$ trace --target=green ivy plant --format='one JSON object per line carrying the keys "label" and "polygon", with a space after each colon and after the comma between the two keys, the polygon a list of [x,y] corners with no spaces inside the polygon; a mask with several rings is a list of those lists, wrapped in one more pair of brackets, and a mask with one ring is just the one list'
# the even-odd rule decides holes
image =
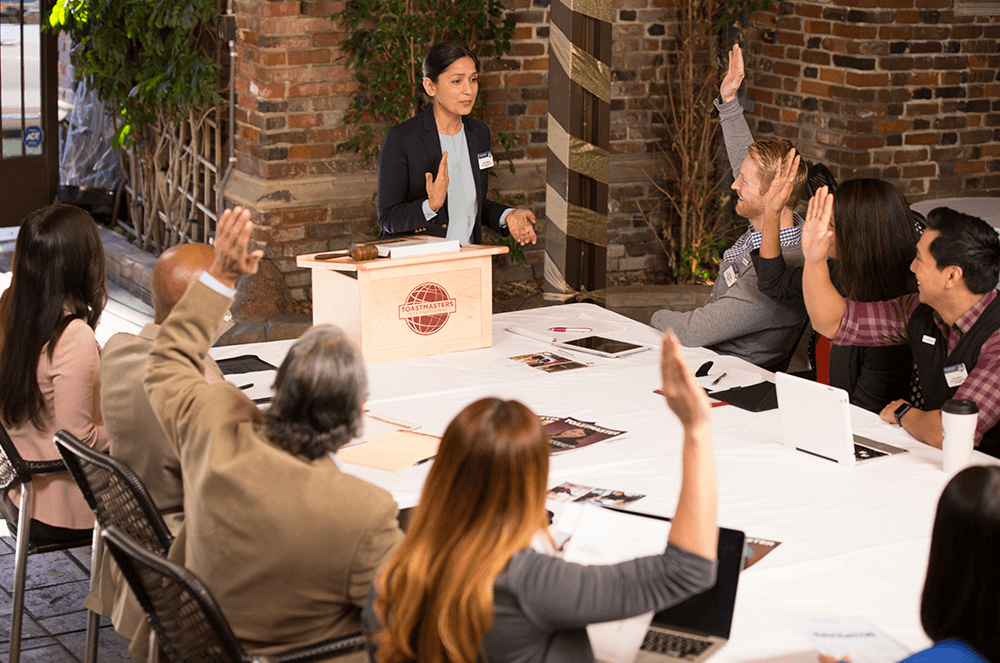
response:
{"label": "green ivy plant", "polygon": [[418,87],[422,78],[421,69],[423,57],[432,45],[441,41],[452,40],[473,46],[482,62],[501,58],[509,52],[515,21],[509,16],[500,0],[457,0],[444,4],[437,0],[351,0],[343,11],[333,14],[332,19],[347,32],[348,38],[342,43],[343,58],[353,69],[358,86],[345,116],[346,123],[357,129],[339,149],[357,151],[367,163],[377,156],[381,142],[381,128],[392,126],[414,116],[419,106]]}
{"label": "green ivy plant", "polygon": [[[355,127],[349,138],[338,146],[338,151],[356,151],[366,166],[377,159],[385,129],[413,117],[418,110],[422,60],[429,47],[441,41],[451,40],[470,45],[476,51],[482,66],[487,69],[509,52],[515,23],[500,0],[457,0],[444,4],[437,0],[353,0],[331,18],[349,35],[342,45],[344,61],[352,67],[358,87],[345,114],[345,124]],[[496,135],[510,171],[515,172],[513,161],[505,155],[515,144],[515,134],[499,131]],[[510,247],[512,260],[519,262],[524,259],[522,247],[510,237],[495,240]],[[491,189],[492,199],[512,205],[522,195],[507,200],[495,189]],[[477,105],[480,110],[484,107],[481,98]]]}
{"label": "green ivy plant", "polygon": [[129,146],[142,139],[144,131],[161,118],[186,116],[189,109],[223,104],[219,79],[220,65],[200,48],[199,42],[205,32],[214,31],[218,15],[215,0],[58,0],[49,15],[49,25],[56,30],[66,32],[73,41],[71,56],[78,75],[88,79],[91,87],[111,110],[118,114],[116,146]]}
{"label": "green ivy plant", "polygon": [[86,79],[116,121],[115,147],[119,149],[133,198],[130,214],[138,244],[146,250],[160,251],[185,239],[190,231],[193,214],[183,192],[198,198],[199,181],[191,175],[190,154],[198,154],[199,130],[209,112],[223,104],[220,64],[215,59],[219,10],[214,0],[57,0],[48,18],[50,29],[65,32],[73,42],[71,57],[78,76]]}

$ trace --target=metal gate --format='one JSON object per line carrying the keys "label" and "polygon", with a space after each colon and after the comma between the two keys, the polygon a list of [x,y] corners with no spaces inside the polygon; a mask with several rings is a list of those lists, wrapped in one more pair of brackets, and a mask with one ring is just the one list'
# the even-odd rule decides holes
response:
{"label": "metal gate", "polygon": [[56,38],[52,33],[41,28],[51,6],[51,0],[0,0],[0,126],[2,130],[2,145],[0,149],[0,226],[17,226],[26,214],[52,201],[58,185],[57,68]]}

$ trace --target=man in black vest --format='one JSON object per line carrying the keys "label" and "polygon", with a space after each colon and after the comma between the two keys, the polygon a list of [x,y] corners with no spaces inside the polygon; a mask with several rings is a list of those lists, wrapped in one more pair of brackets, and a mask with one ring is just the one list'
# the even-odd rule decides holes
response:
{"label": "man in black vest", "polygon": [[917,409],[902,399],[890,403],[881,413],[882,419],[902,426],[918,440],[940,449],[942,442],[940,406],[949,398],[970,399],[980,407],[975,442],[979,450],[1000,457],[1000,328],[1000,300],[996,291],[1000,269],[1000,240],[996,231],[983,220],[943,207],[932,210],[927,219],[927,228],[917,245],[917,254],[910,268],[918,279],[918,292],[885,302],[863,303],[844,300],[831,285],[825,253],[835,234],[831,226],[833,197],[823,187],[810,202],[802,242],[806,262],[803,274],[804,299],[815,330],[840,345],[888,345],[910,343],[917,369],[927,410]]}

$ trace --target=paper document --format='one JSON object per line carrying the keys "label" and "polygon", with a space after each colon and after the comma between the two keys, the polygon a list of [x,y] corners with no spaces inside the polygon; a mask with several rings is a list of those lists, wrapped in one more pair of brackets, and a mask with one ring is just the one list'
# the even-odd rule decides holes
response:
{"label": "paper document", "polygon": [[853,663],[893,663],[909,656],[910,652],[863,617],[854,616],[783,615],[783,620],[812,643],[821,653],[841,660],[848,655]]}
{"label": "paper document", "polygon": [[421,425],[396,419],[366,409],[363,415],[363,431],[360,437],[344,445],[344,449],[362,444],[396,431],[419,429]]}
{"label": "paper document", "polygon": [[352,244],[351,249],[360,246],[373,245],[377,247],[379,257],[400,258],[436,253],[454,253],[460,251],[460,243],[456,240],[451,240],[434,236],[422,235],[420,236],[411,236],[378,241]]}
{"label": "paper document", "polygon": [[394,431],[359,445],[338,451],[338,456],[343,462],[392,472],[396,472],[413,466],[436,455],[440,441],[439,437],[408,431]]}
{"label": "paper document", "polygon": [[[572,535],[566,545],[565,560],[587,565],[602,565],[613,564],[645,556],[662,554],[667,545],[670,523],[663,521],[613,511],[589,504],[569,503],[564,506],[556,525],[557,531],[571,531]],[[604,663],[633,663],[653,617],[651,612],[633,618],[587,626],[587,631],[596,659]]]}

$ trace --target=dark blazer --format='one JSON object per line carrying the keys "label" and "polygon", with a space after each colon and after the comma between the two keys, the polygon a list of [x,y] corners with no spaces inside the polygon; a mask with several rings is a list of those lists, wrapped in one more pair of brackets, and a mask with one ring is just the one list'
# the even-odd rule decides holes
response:
{"label": "dark blazer", "polygon": [[[427,199],[425,172],[436,177],[442,154],[432,106],[410,119],[393,127],[388,131],[379,156],[377,203],[379,224],[382,238],[413,234],[426,234],[443,237],[447,234],[448,220],[447,199],[434,217],[426,221],[422,208],[423,201]],[[478,155],[490,150],[491,131],[485,124],[465,115],[463,121],[472,169],[476,186],[476,216],[471,240],[475,244],[482,243],[482,224],[505,237],[509,232],[500,226],[500,218],[507,206],[487,199],[489,169],[480,169]],[[461,155],[449,155],[452,165]]]}

